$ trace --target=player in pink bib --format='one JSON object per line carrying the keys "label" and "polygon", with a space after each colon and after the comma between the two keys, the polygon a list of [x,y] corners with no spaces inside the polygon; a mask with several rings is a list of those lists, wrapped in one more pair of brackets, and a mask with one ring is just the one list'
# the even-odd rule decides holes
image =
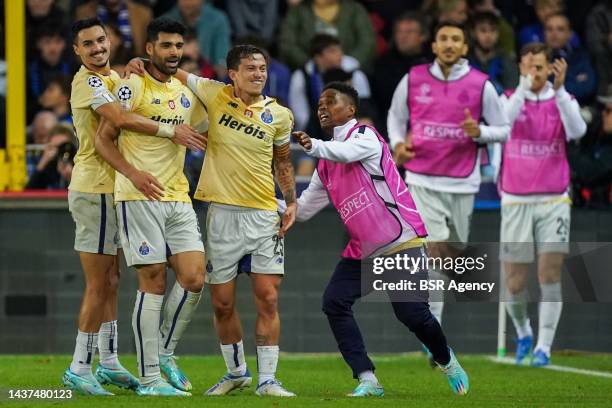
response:
{"label": "player in pink bib", "polygon": [[[549,364],[551,348],[562,310],[561,273],[564,256],[569,250],[570,204],[568,192],[570,172],[566,154],[566,142],[581,137],[586,131],[586,124],[581,116],[579,104],[563,87],[567,65],[563,58],[552,62],[552,53],[543,43],[531,43],[522,48],[520,65],[522,77],[518,88],[513,92],[506,92],[505,106],[512,125],[511,135],[503,148],[501,174],[498,183],[502,201],[502,213],[500,258],[504,263],[509,300],[504,304],[511,317],[518,335],[516,358],[517,364],[522,364],[532,351],[533,334],[527,312],[526,294],[524,287],[530,265],[534,260],[534,242],[537,246],[538,260],[538,275],[541,291],[538,338],[531,361],[535,367]],[[547,77],[554,73],[554,83],[548,82]]]}
{"label": "player in pink bib", "polygon": [[[431,255],[450,256],[457,252],[449,243],[457,243],[460,247],[468,241],[475,194],[479,191],[481,181],[479,148],[489,143],[505,141],[511,128],[500,99],[495,88],[486,75],[470,66],[465,58],[468,47],[463,27],[450,23],[442,23],[436,27],[432,48],[436,57],[433,63],[413,67],[397,85],[387,119],[389,140],[397,164],[406,167],[405,179],[429,233]],[[440,322],[442,317],[443,299],[432,296],[431,310]]]}
{"label": "player in pink bib", "polygon": [[[298,200],[297,221],[306,221],[331,202],[338,212],[350,236],[350,242],[344,250],[323,296],[323,310],[327,317],[341,353],[359,384],[350,396],[381,396],[385,393],[374,373],[375,368],[368,355],[352,309],[354,302],[377,288],[366,283],[367,275],[362,276],[362,267],[367,269],[368,258],[402,252],[418,257],[424,256],[422,237],[426,237],[426,230],[412,197],[398,171],[388,147],[384,140],[373,127],[359,124],[355,118],[358,102],[357,92],[349,85],[335,82],[326,86],[319,100],[318,115],[322,129],[334,138],[326,142],[311,138],[303,132],[293,133],[309,155],[320,159],[309,185]],[[453,392],[459,395],[467,393],[469,386],[468,378],[447,343],[439,323],[430,312],[426,296],[408,300],[386,289],[397,318],[429,348],[438,366],[445,372]]]}

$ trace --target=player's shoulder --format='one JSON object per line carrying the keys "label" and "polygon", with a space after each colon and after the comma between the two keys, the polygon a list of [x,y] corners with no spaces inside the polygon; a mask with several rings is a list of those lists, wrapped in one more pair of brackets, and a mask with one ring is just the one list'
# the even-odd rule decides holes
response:
{"label": "player's shoulder", "polygon": [[105,84],[102,74],[88,70],[85,66],[81,66],[81,67],[74,76],[72,82],[72,87],[78,90],[82,89],[83,87],[88,88],[95,89],[103,87]]}
{"label": "player's shoulder", "polygon": [[293,119],[293,114],[291,110],[285,106],[281,105],[275,98],[267,97],[263,104],[264,112],[267,110],[271,112],[280,122],[289,120],[292,121]]}

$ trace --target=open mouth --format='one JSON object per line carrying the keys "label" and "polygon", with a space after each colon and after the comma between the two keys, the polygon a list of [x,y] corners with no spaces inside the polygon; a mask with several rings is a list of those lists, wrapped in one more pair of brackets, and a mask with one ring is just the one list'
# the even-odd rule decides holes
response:
{"label": "open mouth", "polygon": [[321,113],[320,115],[319,113],[319,118],[320,122],[325,122],[329,120],[330,118],[328,113]]}
{"label": "open mouth", "polygon": [[167,60],[166,63],[167,66],[172,67],[174,68],[178,66],[179,62],[179,60],[177,59],[175,60]]}

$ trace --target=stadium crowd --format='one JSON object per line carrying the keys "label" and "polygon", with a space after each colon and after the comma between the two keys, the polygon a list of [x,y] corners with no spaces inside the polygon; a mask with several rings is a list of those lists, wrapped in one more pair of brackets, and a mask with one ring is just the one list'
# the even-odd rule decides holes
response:
{"label": "stadium crowd", "polygon": [[[609,206],[612,200],[612,70],[612,0],[561,1],[557,0],[258,0],[27,0],[26,20],[27,52],[28,188],[67,188],[76,147],[70,110],[70,82],[79,65],[72,49],[69,28],[73,20],[96,16],[106,24],[112,45],[111,67],[120,73],[131,58],[144,55],[145,27],[155,17],[164,15],[180,21],[189,27],[181,67],[200,76],[228,81],[224,57],[233,43],[253,43],[267,48],[271,56],[266,94],[274,97],[294,111],[296,130],[304,130],[316,137],[322,137],[314,114],[319,96],[326,83],[339,80],[349,82],[358,90],[361,100],[360,121],[374,124],[385,131],[387,114],[395,88],[402,77],[415,65],[432,61],[431,32],[437,21],[452,21],[466,25],[470,37],[469,62],[489,75],[499,94],[518,85],[519,75],[516,56],[523,45],[535,41],[543,42],[568,63],[565,87],[580,103],[582,116],[589,125],[588,134],[578,143],[573,141],[568,148],[575,205]],[[298,175],[310,176],[315,166],[311,157],[295,151]],[[202,154],[189,153],[185,172],[197,176],[202,162]],[[0,109],[4,110],[6,90],[4,61],[0,61]]]}

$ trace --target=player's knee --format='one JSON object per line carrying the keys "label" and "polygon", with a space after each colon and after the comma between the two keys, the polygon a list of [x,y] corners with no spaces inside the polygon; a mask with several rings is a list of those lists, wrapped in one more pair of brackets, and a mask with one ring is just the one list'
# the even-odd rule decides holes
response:
{"label": "player's knee", "polygon": [[232,317],[234,313],[235,305],[234,301],[229,299],[213,299],[212,304],[216,319],[222,321],[228,320]]}
{"label": "player's knee", "polygon": [[86,283],[85,292],[85,301],[88,303],[104,303],[105,300],[108,294],[108,287],[106,282],[100,281],[90,281]]}
{"label": "player's knee", "polygon": [[111,294],[116,293],[118,290],[120,278],[119,272],[117,270],[117,273],[112,273],[109,275],[108,282],[108,293]]}
{"label": "player's knee", "polygon": [[204,285],[204,276],[203,272],[201,273],[195,273],[189,276],[181,282],[181,286],[186,290],[192,292],[197,293],[201,291]]}
{"label": "player's knee", "polygon": [[268,290],[263,293],[257,294],[257,305],[258,313],[261,315],[273,317],[277,314],[278,300],[278,293],[274,290]]}
{"label": "player's knee", "polygon": [[334,295],[328,291],[326,291],[323,296],[322,309],[325,314],[329,316],[332,315],[338,315],[343,314],[350,313],[350,305],[346,305],[346,302]]}

